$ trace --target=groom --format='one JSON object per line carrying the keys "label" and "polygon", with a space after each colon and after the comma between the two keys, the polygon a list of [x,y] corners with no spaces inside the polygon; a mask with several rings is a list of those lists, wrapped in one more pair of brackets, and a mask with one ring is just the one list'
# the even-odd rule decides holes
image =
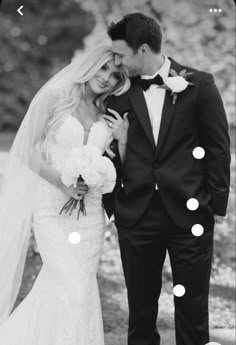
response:
{"label": "groom", "polygon": [[[160,345],[160,337],[156,325],[158,310],[158,300],[161,292],[163,264],[168,250],[173,275],[176,340],[177,345],[206,345],[209,341],[208,298],[212,256],[214,223],[221,221],[226,212],[229,189],[229,168],[230,160],[228,126],[222,101],[211,74],[184,66],[161,53],[162,32],[159,25],[155,20],[140,13],[126,15],[119,23],[110,25],[108,33],[113,43],[116,65],[122,65],[128,70],[132,84],[130,89],[126,94],[112,99],[108,107],[122,114],[128,112],[129,126],[125,159],[122,165],[118,150],[116,154],[116,163],[119,178],[114,194],[103,201],[109,215],[114,212],[119,238],[121,255],[127,288],[130,314],[129,320],[128,345]],[[122,141],[127,138],[117,138]],[[112,200],[114,208],[110,205]]]}

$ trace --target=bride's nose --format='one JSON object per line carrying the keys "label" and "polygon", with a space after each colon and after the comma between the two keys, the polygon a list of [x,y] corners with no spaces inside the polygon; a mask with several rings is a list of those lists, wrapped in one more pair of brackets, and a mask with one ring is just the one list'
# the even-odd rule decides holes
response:
{"label": "bride's nose", "polygon": [[102,77],[102,81],[104,84],[109,82],[109,73],[104,73]]}

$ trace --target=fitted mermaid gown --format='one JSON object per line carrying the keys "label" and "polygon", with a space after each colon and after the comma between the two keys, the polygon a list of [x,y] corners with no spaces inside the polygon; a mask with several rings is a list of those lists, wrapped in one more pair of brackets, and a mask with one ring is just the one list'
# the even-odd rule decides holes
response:
{"label": "fitted mermaid gown", "polygon": [[[80,214],[79,221],[75,210],[71,215],[65,214],[59,215],[60,210],[70,198],[59,189],[40,178],[34,209],[33,220],[33,227],[38,247],[43,263],[42,268],[30,292],[17,308],[0,326],[0,345],[104,345],[104,338],[102,317],[99,294],[96,276],[100,257],[104,241],[104,229],[105,217],[102,202],[102,191],[91,189],[85,197],[85,203],[87,215]],[[82,124],[74,117],[68,114],[57,128],[48,132],[42,142],[41,149],[44,153],[45,159],[60,172],[71,149],[84,145],[85,134]],[[103,154],[112,133],[102,117],[98,122],[94,123],[89,132],[87,143],[95,145],[101,149]],[[77,232],[80,236],[80,242],[74,245],[67,239],[72,232]]]}

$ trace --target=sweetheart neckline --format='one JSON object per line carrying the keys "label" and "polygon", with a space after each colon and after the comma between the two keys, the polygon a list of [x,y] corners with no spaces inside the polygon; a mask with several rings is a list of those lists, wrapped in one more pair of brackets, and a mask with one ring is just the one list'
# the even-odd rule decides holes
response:
{"label": "sweetheart neckline", "polygon": [[[85,129],[81,122],[74,116],[72,115],[68,115],[68,117],[73,118],[78,124],[81,128],[83,132],[83,146],[87,145],[89,140],[89,138],[91,131],[95,124],[100,123],[98,122],[102,123],[102,122],[99,118],[98,120],[93,122],[89,129],[89,130],[86,131]],[[87,137],[87,141],[85,143],[85,133],[87,132],[88,133]]]}
{"label": "sweetheart neckline", "polygon": [[101,120],[94,121],[90,127],[89,130],[85,130],[84,126],[82,125],[81,121],[74,116],[72,115],[68,115],[71,117],[77,122],[79,123],[79,124],[83,129],[83,131],[88,131],[92,128],[94,124],[100,121]]}

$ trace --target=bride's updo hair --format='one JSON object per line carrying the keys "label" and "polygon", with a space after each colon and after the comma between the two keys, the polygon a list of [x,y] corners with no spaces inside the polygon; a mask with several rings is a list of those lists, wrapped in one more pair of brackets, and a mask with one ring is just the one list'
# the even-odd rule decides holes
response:
{"label": "bride's updo hair", "polygon": [[[114,54],[111,46],[100,46],[89,52],[85,57],[84,56],[82,61],[77,58],[73,60],[72,64],[74,64],[73,75],[71,76],[71,80],[64,85],[60,86],[64,93],[61,93],[63,96],[57,104],[55,104],[54,109],[55,112],[64,112],[64,111],[72,113],[78,108],[80,103],[85,95],[85,86],[88,81],[93,78],[96,73],[107,63],[114,59]],[[95,101],[95,104],[100,112],[104,114],[106,107],[106,101],[108,97],[112,95],[119,96],[127,91],[130,87],[130,81],[127,74],[124,69],[120,66],[120,79],[118,83],[115,87],[111,92],[99,95],[98,96]]]}

